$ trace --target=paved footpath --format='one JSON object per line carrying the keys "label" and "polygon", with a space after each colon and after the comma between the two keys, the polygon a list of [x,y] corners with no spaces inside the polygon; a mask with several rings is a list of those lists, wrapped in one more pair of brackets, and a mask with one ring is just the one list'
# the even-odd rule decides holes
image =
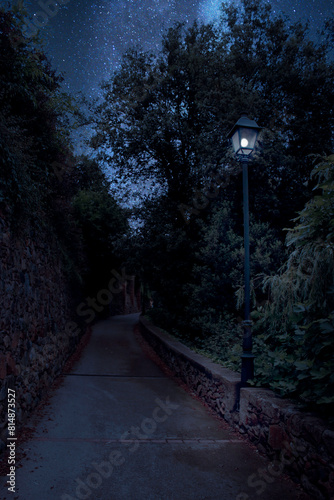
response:
{"label": "paved footpath", "polygon": [[211,415],[205,407],[164,374],[158,366],[144,354],[133,333],[139,315],[113,317],[95,325],[91,338],[80,359],[51,397],[42,417],[38,418],[33,436],[17,449],[18,455],[26,454],[17,465],[15,494],[7,491],[6,478],[0,477],[0,499],[25,500],[83,500],[87,499],[120,500],[286,500],[307,499],[295,485],[278,474],[275,479],[270,464],[248,445]]}

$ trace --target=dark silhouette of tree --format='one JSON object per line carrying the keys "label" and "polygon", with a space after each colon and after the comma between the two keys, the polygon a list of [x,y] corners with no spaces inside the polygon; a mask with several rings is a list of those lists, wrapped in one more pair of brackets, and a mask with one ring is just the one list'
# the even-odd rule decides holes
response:
{"label": "dark silhouette of tree", "polygon": [[[244,0],[240,6],[224,5],[220,26],[194,24],[190,29],[178,23],[165,34],[161,53],[157,57],[132,48],[124,57],[122,67],[104,86],[104,100],[98,111],[95,136],[91,143],[103,160],[112,166],[115,180],[124,184],[147,182],[160,187],[154,192],[143,189],[144,202],[137,212],[141,225],[132,244],[136,244],[143,274],[153,289],[158,291],[158,303],[181,323],[189,324],[189,318],[198,314],[188,287],[193,283],[197,291],[203,284],[203,270],[208,260],[216,256],[215,270],[222,269],[228,250],[242,233],[242,195],[241,176],[237,174],[239,168],[231,154],[227,133],[244,110],[264,128],[260,138],[260,146],[252,162],[250,174],[250,203],[254,227],[259,223],[258,235],[266,231],[276,236],[271,248],[260,238],[254,242],[254,252],[271,252],[277,256],[266,260],[274,267],[280,264],[277,239],[283,241],[282,230],[302,207],[313,187],[308,182],[312,164],[308,157],[309,153],[331,152],[333,144],[334,65],[329,59],[330,41],[325,37],[318,44],[309,38],[308,27],[300,23],[290,24],[286,18],[274,15],[270,6],[260,1]],[[225,201],[229,203],[234,237],[223,232],[208,255],[204,241],[210,231],[214,234],[217,221],[215,206],[224,206]],[[226,272],[224,286],[219,288],[220,299],[213,308],[217,316],[223,303],[231,308],[231,294],[238,287],[235,273]],[[205,288],[215,290],[215,275],[213,271],[210,278],[206,277]],[[219,251],[223,244],[227,253]]]}
{"label": "dark silhouette of tree", "polygon": [[12,9],[0,8],[0,203],[11,223],[12,229],[22,233],[27,226],[36,234],[43,232],[46,241],[57,241],[58,250],[63,257],[63,264],[75,291],[94,291],[105,284],[105,274],[120,262],[116,258],[117,242],[127,231],[126,213],[122,211],[110,193],[110,185],[102,169],[96,162],[84,157],[76,158],[73,153],[70,138],[73,123],[81,118],[77,105],[61,88],[62,79],[51,66],[38,37],[26,38],[23,33],[24,10],[19,7]]}

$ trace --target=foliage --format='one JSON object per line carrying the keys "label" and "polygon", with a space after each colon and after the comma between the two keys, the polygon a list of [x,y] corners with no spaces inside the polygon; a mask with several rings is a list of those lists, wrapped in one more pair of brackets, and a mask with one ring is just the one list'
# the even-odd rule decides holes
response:
{"label": "foliage", "polygon": [[75,167],[69,137],[68,117],[73,105],[72,100],[61,91],[62,78],[53,70],[38,39],[26,39],[23,34],[23,22],[25,11],[18,7],[11,10],[0,7],[0,197],[1,207],[8,215],[13,230],[22,233],[27,226],[35,232],[43,232],[50,241],[57,240],[60,252],[63,257],[64,267],[71,281],[76,287],[81,280],[80,269],[82,258],[80,237],[71,214],[70,200],[75,188],[72,181],[72,174]]}
{"label": "foliage", "polygon": [[2,201],[8,203],[12,209],[13,221],[21,217],[35,216],[41,218],[48,209],[49,199],[61,198],[57,191],[58,183],[53,166],[55,162],[63,163],[70,156],[68,120],[68,113],[73,105],[69,97],[61,91],[62,78],[52,69],[39,41],[26,39],[22,33],[24,12],[19,9],[7,10],[0,8],[0,128],[1,132],[0,147],[1,152],[0,191]]}
{"label": "foliage", "polygon": [[[114,199],[110,195],[106,183],[104,190],[100,183],[97,183],[96,178],[91,181],[97,184],[98,190],[86,189],[79,190],[72,202],[74,213],[74,217],[82,233],[83,241],[83,246],[86,257],[86,268],[84,274],[85,287],[87,292],[92,293],[106,287],[106,274],[119,264],[119,251],[121,246],[122,240],[126,235],[128,228],[126,212],[120,208]],[[102,176],[102,181],[106,181]]]}
{"label": "foliage", "polygon": [[126,214],[119,207],[109,192],[110,184],[98,163],[85,157],[74,158],[70,137],[73,127],[80,119],[80,114],[73,100],[61,90],[62,79],[53,69],[43,50],[43,46],[38,37],[26,38],[23,33],[25,11],[19,6],[12,10],[0,7],[0,204],[5,213],[10,215],[12,229],[22,234],[26,228],[32,228],[34,234],[43,232],[53,249],[59,251],[63,259],[63,267],[67,274],[74,294],[82,293],[82,286],[86,292],[101,286],[102,272],[117,265],[116,258],[117,239],[122,238],[127,229]]}
{"label": "foliage", "polygon": [[314,189],[321,190],[320,194],[316,196],[308,203],[295,221],[300,221],[299,225],[295,226],[289,235],[288,242],[288,246],[293,244],[297,247],[304,246],[315,241],[322,241],[331,245],[334,240],[334,154],[328,157],[323,159],[311,173],[311,177],[318,177],[318,183]]}
{"label": "foliage", "polygon": [[[187,288],[188,293],[191,298],[189,307],[185,311],[188,315],[188,321],[192,328],[199,333],[201,331],[203,336],[207,336],[216,331],[222,314],[237,313],[236,304],[236,293],[242,297],[238,302],[243,303],[244,259],[244,243],[239,224],[231,203],[223,199],[217,203],[211,217],[202,226],[202,231],[200,235],[202,245],[196,256],[196,262],[193,268],[192,278]],[[269,227],[268,223],[257,222],[251,221],[250,231],[251,237],[250,244],[252,257],[251,262],[251,273],[253,277],[260,273],[270,274],[283,261],[284,251],[275,230]],[[254,300],[261,301],[262,295],[258,285],[253,283]],[[220,331],[223,338],[225,331]]]}
{"label": "foliage", "polygon": [[295,220],[296,226],[288,232],[287,243],[292,249],[289,257],[280,274],[266,280],[265,284],[270,290],[271,302],[258,326],[259,333],[256,337],[256,349],[259,355],[257,375],[257,383],[265,383],[282,393],[296,396],[306,403],[317,405],[320,409],[329,414],[334,408],[334,266],[333,215],[334,159],[333,155],[322,159],[311,174],[318,177],[317,194],[308,202]]}
{"label": "foliage", "polygon": [[[240,352],[242,343],[241,312],[236,306],[236,295],[238,295],[241,309],[243,304],[244,260],[244,245],[242,233],[242,225],[238,221],[235,208],[232,203],[223,198],[216,201],[215,209],[201,226],[200,238],[202,243],[199,250],[196,254],[196,261],[193,267],[190,281],[184,287],[188,300],[182,316],[186,319],[186,327],[179,331],[185,340],[190,343],[191,347],[232,368],[239,369],[240,361]],[[268,223],[256,222],[252,220],[250,226],[251,242],[251,273],[253,277],[260,273],[270,274],[281,264],[285,255],[283,246],[277,235],[277,231],[270,227]],[[260,285],[261,279],[253,280],[252,287],[254,306],[261,303],[264,298]]]}
{"label": "foliage", "polygon": [[241,363],[240,356],[242,353],[242,328],[241,323],[237,323],[232,315],[221,315],[218,321],[208,329],[208,336],[195,337],[190,330],[181,332],[170,323],[170,319],[165,310],[154,306],[154,308],[150,309],[146,312],[146,316],[154,323],[166,329],[169,333],[191,349],[211,359],[215,362],[219,363],[230,369],[237,370],[241,369]]}

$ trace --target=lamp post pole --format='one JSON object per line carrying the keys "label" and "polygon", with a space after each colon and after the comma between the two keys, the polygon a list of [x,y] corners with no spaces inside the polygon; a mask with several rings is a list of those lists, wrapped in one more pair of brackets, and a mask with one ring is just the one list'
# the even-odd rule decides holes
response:
{"label": "lamp post pole", "polygon": [[244,298],[244,310],[243,333],[243,352],[241,356],[242,363],[241,372],[241,379],[242,385],[245,385],[248,379],[254,378],[254,356],[252,353],[252,335],[250,315],[250,249],[249,226],[249,199],[248,176],[248,157],[244,156],[241,161],[243,172],[243,201],[244,223],[244,279],[245,283]]}
{"label": "lamp post pole", "polygon": [[249,379],[254,378],[254,356],[252,353],[252,333],[250,315],[250,250],[249,227],[249,200],[248,177],[248,162],[255,148],[258,134],[261,129],[254,121],[249,119],[245,113],[241,117],[230,132],[228,136],[232,141],[235,154],[241,161],[243,173],[243,199],[244,221],[244,270],[245,290],[244,294],[245,314],[243,325],[243,344],[242,346],[243,352],[241,356],[242,365],[241,370],[241,383],[244,387]]}

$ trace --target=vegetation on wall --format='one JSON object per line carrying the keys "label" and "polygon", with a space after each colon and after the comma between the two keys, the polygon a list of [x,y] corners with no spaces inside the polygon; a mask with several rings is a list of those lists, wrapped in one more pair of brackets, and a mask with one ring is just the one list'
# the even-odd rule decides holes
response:
{"label": "vegetation on wall", "polygon": [[289,256],[280,273],[266,280],[265,284],[269,289],[270,301],[257,325],[256,348],[258,358],[257,382],[269,386],[282,393],[296,396],[305,402],[315,404],[324,411],[333,414],[334,404],[334,236],[333,228],[334,212],[334,155],[321,159],[312,173],[312,177],[317,177],[316,195],[307,203],[295,221],[295,227],[288,233]]}
{"label": "vegetation on wall", "polygon": [[85,292],[101,288],[102,273],[101,266],[116,267],[116,246],[113,242],[124,236],[127,230],[126,213],[120,209],[110,192],[106,175],[97,163],[85,157],[75,158],[70,138],[72,126],[81,115],[77,105],[70,96],[64,93],[61,86],[62,78],[53,70],[38,38],[25,38],[22,31],[24,13],[21,8],[8,9],[0,8],[0,208],[11,223],[11,229],[22,237],[27,227],[38,238],[39,233],[51,243],[57,241],[53,251],[59,251],[63,258],[63,265],[73,289]]}

